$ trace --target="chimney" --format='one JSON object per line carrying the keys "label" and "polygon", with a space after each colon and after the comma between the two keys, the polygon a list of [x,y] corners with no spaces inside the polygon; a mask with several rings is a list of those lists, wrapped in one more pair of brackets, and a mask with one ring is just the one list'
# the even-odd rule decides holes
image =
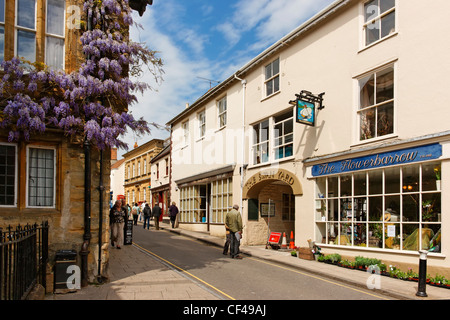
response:
{"label": "chimney", "polygon": [[117,161],[117,148],[111,148],[111,161]]}
{"label": "chimney", "polygon": [[186,109],[190,108],[189,107],[189,103],[186,103]]}

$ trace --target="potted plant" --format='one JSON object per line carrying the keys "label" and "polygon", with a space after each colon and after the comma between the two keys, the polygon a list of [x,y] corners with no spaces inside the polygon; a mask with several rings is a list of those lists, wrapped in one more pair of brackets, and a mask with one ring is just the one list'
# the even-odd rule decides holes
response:
{"label": "potted plant", "polygon": [[434,169],[436,180],[436,188],[438,191],[441,190],[441,171],[440,164],[438,167],[437,165]]}

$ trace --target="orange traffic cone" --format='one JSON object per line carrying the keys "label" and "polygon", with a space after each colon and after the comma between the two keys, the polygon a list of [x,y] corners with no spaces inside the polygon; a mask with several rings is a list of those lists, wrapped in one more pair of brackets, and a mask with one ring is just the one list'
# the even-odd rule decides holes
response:
{"label": "orange traffic cone", "polygon": [[294,235],[292,230],[291,232],[290,241],[289,249],[295,249],[294,239]]}
{"label": "orange traffic cone", "polygon": [[287,244],[285,232],[283,232],[283,238],[281,248],[283,249],[287,249]]}

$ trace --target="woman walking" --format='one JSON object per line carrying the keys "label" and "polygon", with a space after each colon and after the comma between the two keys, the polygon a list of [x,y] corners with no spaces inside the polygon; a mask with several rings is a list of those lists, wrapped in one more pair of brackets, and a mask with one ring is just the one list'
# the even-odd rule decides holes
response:
{"label": "woman walking", "polygon": [[123,245],[124,229],[125,222],[126,218],[126,211],[122,208],[120,200],[116,200],[114,207],[111,209],[110,216],[110,220],[112,232],[112,245],[116,247],[117,249],[121,249],[121,245]]}

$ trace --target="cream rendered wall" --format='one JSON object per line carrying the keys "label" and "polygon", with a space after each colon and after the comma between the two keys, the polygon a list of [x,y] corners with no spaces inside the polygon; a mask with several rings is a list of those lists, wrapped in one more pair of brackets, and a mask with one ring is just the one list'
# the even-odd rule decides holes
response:
{"label": "cream rendered wall", "polygon": [[[236,165],[233,175],[233,202],[239,204],[241,196],[239,170],[242,154],[242,101],[243,87],[238,81],[225,91],[219,93],[200,105],[193,105],[196,109],[174,124],[172,128],[172,167],[171,200],[180,203],[180,195],[179,188],[176,184],[177,180],[190,177],[227,166],[232,164]],[[225,127],[219,129],[217,102],[225,96],[227,97],[227,123]],[[198,132],[198,113],[205,110],[206,122],[206,132],[204,137],[200,138]],[[189,119],[189,144],[184,144],[184,132],[181,124]],[[196,230],[205,229],[207,225],[181,224],[181,228]],[[223,226],[211,226],[211,234],[226,235]]]}

